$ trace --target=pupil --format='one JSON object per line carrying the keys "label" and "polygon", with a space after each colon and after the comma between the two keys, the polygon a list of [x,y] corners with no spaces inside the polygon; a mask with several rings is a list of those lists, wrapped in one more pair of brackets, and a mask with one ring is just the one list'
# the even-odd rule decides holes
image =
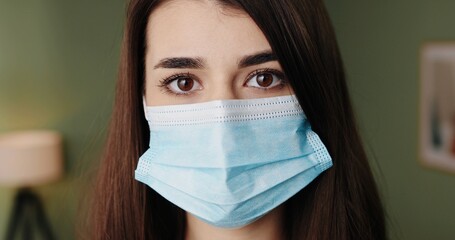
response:
{"label": "pupil", "polygon": [[178,84],[178,88],[183,91],[189,91],[193,88],[194,84],[194,81],[192,79],[188,78],[182,78],[184,79],[179,79],[177,83]]}
{"label": "pupil", "polygon": [[270,86],[273,82],[273,76],[270,74],[261,74],[257,76],[257,81],[258,85],[262,87],[266,87]]}

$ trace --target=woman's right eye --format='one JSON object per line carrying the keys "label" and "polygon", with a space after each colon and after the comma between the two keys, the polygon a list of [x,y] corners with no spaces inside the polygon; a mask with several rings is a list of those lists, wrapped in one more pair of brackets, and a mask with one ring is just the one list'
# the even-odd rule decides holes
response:
{"label": "woman's right eye", "polygon": [[164,88],[164,90],[173,94],[180,95],[190,94],[194,92],[202,89],[202,85],[196,80],[191,76],[187,74],[183,75],[172,76],[163,80],[160,84],[160,87]]}

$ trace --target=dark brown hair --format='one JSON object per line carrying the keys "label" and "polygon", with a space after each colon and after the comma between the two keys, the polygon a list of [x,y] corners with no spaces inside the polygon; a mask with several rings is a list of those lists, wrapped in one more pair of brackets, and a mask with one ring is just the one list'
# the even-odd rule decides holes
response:
{"label": "dark brown hair", "polygon": [[[386,239],[384,212],[379,196],[356,125],[347,89],[343,67],[334,32],[322,0],[216,0],[224,7],[244,10],[257,24],[268,40],[314,130],[320,137],[328,149],[333,159],[333,167],[321,174],[316,180],[285,203],[285,232],[288,239],[325,239],[329,240],[366,239]],[[144,87],[144,57],[146,45],[145,33],[149,15],[163,1],[151,0],[131,0],[127,8],[127,16],[114,109],[105,154],[101,164],[91,210],[91,239],[151,239],[155,240],[170,239],[183,239],[185,228],[185,212],[160,196],[150,188],[134,179],[134,173],[139,156],[147,149],[149,134],[142,107],[142,95]]]}

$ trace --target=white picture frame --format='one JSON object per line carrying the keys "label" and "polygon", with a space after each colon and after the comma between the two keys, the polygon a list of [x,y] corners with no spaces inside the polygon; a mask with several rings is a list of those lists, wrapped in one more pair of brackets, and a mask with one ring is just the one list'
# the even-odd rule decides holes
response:
{"label": "white picture frame", "polygon": [[420,103],[419,150],[420,160],[423,165],[429,167],[452,173],[455,173],[455,42],[431,42],[423,45],[421,51],[420,57],[421,61],[420,74],[421,81],[420,94]]}

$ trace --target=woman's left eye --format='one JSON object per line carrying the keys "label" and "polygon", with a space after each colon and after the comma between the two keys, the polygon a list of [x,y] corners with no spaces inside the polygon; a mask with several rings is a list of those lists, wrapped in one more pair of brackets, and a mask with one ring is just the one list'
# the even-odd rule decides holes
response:
{"label": "woman's left eye", "polygon": [[284,85],[284,74],[278,71],[274,70],[260,70],[253,72],[247,79],[247,80],[244,85],[250,87],[258,88],[261,89],[265,90]]}

